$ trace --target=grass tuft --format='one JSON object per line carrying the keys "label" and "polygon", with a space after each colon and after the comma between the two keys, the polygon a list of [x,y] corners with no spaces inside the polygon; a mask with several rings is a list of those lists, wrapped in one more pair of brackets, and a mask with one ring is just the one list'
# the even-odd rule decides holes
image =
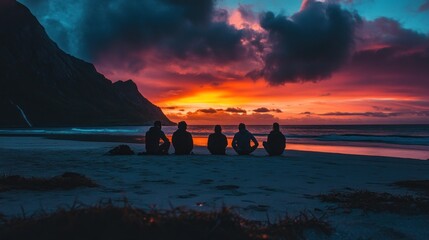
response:
{"label": "grass tuft", "polygon": [[17,175],[8,176],[4,176],[0,177],[0,192],[15,190],[32,190],[36,191],[55,190],[59,189],[66,190],[72,189],[80,187],[96,187],[99,185],[87,177],[83,175],[77,173],[71,172],[66,172],[61,175],[50,178],[41,178],[33,177],[27,178]]}
{"label": "grass tuft", "polygon": [[400,187],[407,188],[414,191],[419,191],[423,192],[428,195],[429,195],[429,180],[409,180],[407,181],[402,181],[394,182],[393,185],[396,186]]}
{"label": "grass tuft", "polygon": [[334,191],[328,194],[322,194],[317,196],[322,202],[337,203],[341,208],[350,209],[361,209],[365,211],[376,212],[387,212],[405,214],[429,214],[429,198],[416,197],[409,195],[393,195],[389,193],[381,193],[364,190],[354,190],[347,192],[338,192]]}

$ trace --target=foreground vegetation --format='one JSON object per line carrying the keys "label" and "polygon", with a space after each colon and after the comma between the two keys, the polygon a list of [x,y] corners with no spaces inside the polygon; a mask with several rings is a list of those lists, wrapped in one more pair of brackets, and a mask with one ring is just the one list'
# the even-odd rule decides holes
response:
{"label": "foreground vegetation", "polygon": [[306,231],[313,231],[326,235],[331,234],[333,230],[327,222],[309,213],[303,213],[294,217],[286,217],[274,223],[247,220],[227,208],[210,212],[202,212],[180,208],[165,211],[153,210],[147,211],[125,204],[122,208],[109,203],[88,207],[75,206],[69,209],[60,209],[52,213],[44,213],[29,217],[19,217],[11,219],[3,219],[3,224],[0,225],[0,239],[8,240],[19,239],[42,239],[46,240],[53,239],[131,239],[266,239],[304,239]]}
{"label": "foreground vegetation", "polygon": [[366,190],[351,190],[353,191],[339,192],[334,191],[327,194],[321,194],[317,196],[322,202],[337,203],[341,208],[348,209],[361,209],[365,211],[378,212],[387,212],[403,214],[429,214],[429,198],[423,197],[417,197],[410,195],[395,195],[388,193],[383,193],[373,192]]}

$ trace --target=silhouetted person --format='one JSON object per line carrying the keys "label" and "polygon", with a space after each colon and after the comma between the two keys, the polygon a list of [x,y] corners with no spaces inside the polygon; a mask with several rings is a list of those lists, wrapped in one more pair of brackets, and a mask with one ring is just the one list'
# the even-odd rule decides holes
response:
{"label": "silhouetted person", "polygon": [[[235,134],[232,142],[232,146],[236,152],[240,155],[247,155],[251,153],[256,150],[259,144],[255,138],[246,128],[245,124],[241,123],[239,125],[239,130],[240,131]],[[250,144],[251,140],[254,144],[252,147]]]}
{"label": "silhouetted person", "polygon": [[[147,131],[145,136],[146,152],[148,154],[162,155],[167,154],[170,146],[170,142],[161,129],[161,122],[159,121],[155,121],[154,126],[149,129],[149,131]],[[164,141],[163,142],[160,146],[160,140]]]}
{"label": "silhouetted person", "polygon": [[216,155],[225,155],[226,148],[228,144],[226,136],[223,134],[222,133],[222,129],[220,125],[216,125],[214,129],[215,133],[210,134],[208,140],[208,148],[211,154]]}
{"label": "silhouetted person", "polygon": [[175,154],[180,155],[185,155],[190,154],[193,148],[193,141],[192,136],[187,130],[186,132],[187,126],[186,121],[182,121],[178,123],[178,130],[177,130],[173,133],[172,140],[173,145],[175,149]]}
{"label": "silhouetted person", "polygon": [[267,141],[263,141],[263,146],[270,156],[276,156],[281,155],[284,151],[286,144],[286,140],[284,134],[280,131],[280,127],[278,123],[274,123],[273,125],[273,129],[268,136]]}

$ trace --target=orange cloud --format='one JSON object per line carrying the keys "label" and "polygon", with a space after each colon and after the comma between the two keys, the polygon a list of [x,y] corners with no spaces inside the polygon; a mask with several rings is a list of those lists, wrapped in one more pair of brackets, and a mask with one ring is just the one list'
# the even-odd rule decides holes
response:
{"label": "orange cloud", "polygon": [[[211,125],[218,124],[233,125],[237,124],[241,122],[251,125],[255,125],[263,123],[269,123],[278,122],[280,119],[270,114],[264,114],[254,113],[250,114],[244,113],[233,113],[222,110],[215,111],[211,110],[211,111],[198,110],[193,112],[188,112],[185,114],[166,114],[172,121],[182,121],[184,120],[191,124],[196,125]],[[210,110],[209,108],[205,110]]]}

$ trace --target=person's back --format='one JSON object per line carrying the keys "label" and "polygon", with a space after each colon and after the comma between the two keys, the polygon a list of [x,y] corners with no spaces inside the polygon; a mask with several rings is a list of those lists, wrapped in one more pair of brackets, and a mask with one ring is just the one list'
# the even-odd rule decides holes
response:
{"label": "person's back", "polygon": [[[157,121],[156,121],[153,127],[150,128],[146,133],[145,137],[145,141],[146,153],[149,154],[168,154],[168,150],[170,146],[170,142],[161,129],[161,122]],[[161,146],[160,144],[160,140],[163,140],[163,144]]]}
{"label": "person's back", "polygon": [[271,156],[281,155],[284,151],[286,144],[286,140],[284,135],[280,130],[278,122],[273,124],[273,129],[268,136],[267,141],[268,142],[263,142],[263,145],[265,149],[269,154]]}
{"label": "person's back", "polygon": [[[254,136],[247,130],[246,130],[245,126],[242,122],[239,126],[239,130],[240,131],[235,134],[232,142],[232,146],[237,153],[241,155],[246,155],[251,153],[256,150],[259,144],[258,143]],[[253,142],[254,144],[252,147],[249,142]]]}
{"label": "person's back", "polygon": [[222,134],[220,125],[216,125],[215,128],[215,133],[210,134],[208,140],[208,146],[207,146],[211,154],[216,155],[225,155],[226,153],[226,148],[228,144],[226,136],[223,134]]}
{"label": "person's back", "polygon": [[173,146],[175,149],[175,154],[179,155],[183,155],[190,154],[193,148],[193,142],[192,135],[188,132],[186,131],[187,127],[187,123],[183,121],[178,123],[178,130],[174,132],[172,138]]}
{"label": "person's back", "polygon": [[160,140],[160,132],[162,131],[155,127],[151,127],[146,133],[145,138],[146,152],[149,153],[155,153],[158,151]]}

